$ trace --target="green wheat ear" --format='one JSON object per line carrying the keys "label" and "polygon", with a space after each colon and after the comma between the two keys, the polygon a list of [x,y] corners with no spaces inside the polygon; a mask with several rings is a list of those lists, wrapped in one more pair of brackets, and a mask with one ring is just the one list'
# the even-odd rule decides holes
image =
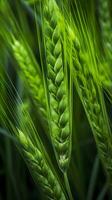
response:
{"label": "green wheat ear", "polygon": [[61,187],[56,177],[53,173],[50,167],[46,161],[43,154],[39,149],[40,148],[35,147],[28,136],[27,137],[24,133],[19,130],[18,131],[18,136],[17,136],[19,140],[21,145],[20,150],[24,156],[24,160],[25,159],[28,166],[31,171],[32,174],[36,184],[38,185],[39,184],[45,195],[48,199],[57,200],[66,200],[65,196]]}
{"label": "green wheat ear", "polygon": [[99,7],[98,5],[99,11],[99,19],[101,30],[102,37],[103,43],[103,45],[105,49],[106,52],[107,50],[107,53],[111,53],[112,51],[112,26],[110,13],[109,6],[109,0],[99,0]]}
{"label": "green wheat ear", "polygon": [[50,113],[50,123],[52,142],[54,146],[54,148],[56,152],[56,156],[59,163],[59,165],[62,171],[66,171],[68,167],[70,158],[71,150],[71,142],[70,121],[70,117],[68,101],[68,93],[66,83],[66,76],[64,71],[63,50],[62,44],[63,32],[63,21],[56,3],[54,0],[49,0],[47,4],[45,6],[44,4],[43,13],[43,23],[44,25],[43,32],[45,40],[46,56],[47,67],[48,79],[47,78],[48,88],[49,105]]}
{"label": "green wheat ear", "polygon": [[[93,60],[92,57],[94,55],[90,55],[92,62],[88,59],[88,55],[85,54],[81,52],[81,46],[80,42],[76,42],[79,40],[74,36],[73,38],[73,31],[71,36],[72,42],[72,49],[73,53],[72,57],[73,65],[73,76],[75,85],[78,93],[83,105],[89,121],[91,128],[92,129],[96,144],[98,149],[99,155],[102,161],[111,183],[112,183],[112,164],[111,160],[112,150],[112,138],[110,129],[106,110],[102,92],[102,89],[97,82],[97,80],[96,76],[98,76],[97,71],[93,71],[95,72],[93,73],[92,69],[96,69],[96,64],[93,57]],[[91,51],[91,49],[88,50]]]}
{"label": "green wheat ear", "polygon": [[104,62],[99,63],[98,67],[99,65],[98,69],[99,73],[99,84],[101,84],[103,88],[106,88],[107,90],[111,88],[112,87],[111,76],[111,71],[110,67],[106,61],[102,61]]}
{"label": "green wheat ear", "polygon": [[44,84],[42,79],[43,79],[41,72],[38,65],[33,56],[34,55],[29,52],[26,45],[23,44],[25,43],[18,40],[14,39],[13,43],[11,44],[14,56],[20,68],[23,75],[23,77],[25,77],[28,87],[29,85],[29,90],[35,102],[35,104],[44,119],[46,119],[46,104],[45,97]]}

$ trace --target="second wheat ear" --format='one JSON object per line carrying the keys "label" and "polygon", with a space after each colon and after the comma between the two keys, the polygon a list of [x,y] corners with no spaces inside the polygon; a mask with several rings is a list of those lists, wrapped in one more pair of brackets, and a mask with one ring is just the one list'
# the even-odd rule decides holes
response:
{"label": "second wheat ear", "polygon": [[23,76],[27,81],[28,87],[29,85],[29,90],[35,102],[35,104],[43,118],[46,120],[46,108],[45,95],[44,86],[42,78],[42,75],[38,65],[35,60],[34,56],[29,53],[27,46],[25,46],[24,42],[14,39],[13,38],[14,42],[12,44],[12,50],[15,58],[22,72]]}
{"label": "second wheat ear", "polygon": [[39,184],[45,195],[46,198],[47,196],[47,199],[58,200],[66,200],[66,198],[60,185],[57,179],[53,173],[51,169],[39,148],[34,146],[29,137],[24,134],[24,133],[19,130],[17,131],[19,132],[18,136],[19,142],[20,140],[21,150],[22,154],[24,154],[24,157],[29,168],[33,174],[34,179],[36,184],[38,185]]}
{"label": "second wheat ear", "polygon": [[[78,93],[83,105],[91,127],[97,147],[99,155],[104,166],[105,170],[108,175],[110,182],[112,181],[112,168],[111,164],[112,146],[112,137],[107,114],[101,87],[100,88],[96,81],[96,76],[98,76],[97,72],[95,70],[96,66],[96,64],[92,58],[91,56],[93,63],[91,64],[91,68],[90,67],[88,63],[92,62],[88,62],[88,58],[87,54],[83,55],[81,51],[80,41],[74,36],[74,39],[72,34],[70,37],[72,38],[73,50],[73,57],[72,55],[73,63],[73,76],[75,85]],[[92,67],[94,69],[94,72],[91,70]],[[95,75],[94,77],[94,73],[95,72],[96,72]]]}
{"label": "second wheat ear", "polygon": [[112,48],[112,28],[111,17],[109,5],[109,0],[98,0],[98,6],[99,22],[101,30],[102,40],[105,52],[107,51],[110,55],[111,54]]}
{"label": "second wheat ear", "polygon": [[48,76],[47,80],[48,86],[49,108],[50,112],[50,124],[52,143],[53,143],[60,169],[64,172],[67,170],[69,164],[71,151],[71,142],[70,121],[69,104],[68,97],[68,93],[66,83],[66,76],[64,70],[63,49],[62,45],[63,45],[62,41],[63,35],[63,24],[61,16],[59,10],[55,1],[53,0],[49,0],[47,4],[44,6],[43,11],[43,31],[45,42],[46,54],[47,70]]}

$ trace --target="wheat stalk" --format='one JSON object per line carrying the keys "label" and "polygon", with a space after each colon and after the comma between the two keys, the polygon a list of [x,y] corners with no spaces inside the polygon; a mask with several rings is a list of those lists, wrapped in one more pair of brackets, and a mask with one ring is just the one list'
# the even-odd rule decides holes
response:
{"label": "wheat stalk", "polygon": [[25,136],[25,134],[19,130],[18,129],[19,135],[18,133],[18,138],[20,142],[22,150],[21,148],[21,151],[23,155],[24,153],[24,157],[28,166],[33,174],[34,179],[37,185],[39,184],[45,195],[48,199],[57,200],[66,200],[65,196],[61,187],[55,175],[52,171],[50,167],[44,158],[44,157],[43,153],[38,149],[40,148],[35,147],[28,136]]}
{"label": "wheat stalk", "polygon": [[46,52],[47,69],[48,75],[48,90],[50,114],[50,121],[51,135],[54,147],[55,147],[56,154],[59,164],[60,168],[64,171],[68,168],[69,160],[70,160],[71,144],[70,122],[69,120],[70,116],[69,115],[69,111],[67,91],[66,80],[63,65],[63,54],[61,37],[63,37],[61,28],[62,29],[61,25],[62,19],[56,3],[54,0],[49,0],[44,9],[43,13],[44,13],[43,19],[44,21],[44,33]]}

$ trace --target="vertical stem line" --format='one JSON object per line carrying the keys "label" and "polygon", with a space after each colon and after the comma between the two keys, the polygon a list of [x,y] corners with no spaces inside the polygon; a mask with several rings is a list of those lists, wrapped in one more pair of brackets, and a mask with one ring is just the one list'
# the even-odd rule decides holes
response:
{"label": "vertical stem line", "polygon": [[67,173],[64,173],[64,178],[66,189],[68,195],[70,200],[73,200],[73,195],[72,197],[71,189],[69,183],[68,176],[67,178]]}

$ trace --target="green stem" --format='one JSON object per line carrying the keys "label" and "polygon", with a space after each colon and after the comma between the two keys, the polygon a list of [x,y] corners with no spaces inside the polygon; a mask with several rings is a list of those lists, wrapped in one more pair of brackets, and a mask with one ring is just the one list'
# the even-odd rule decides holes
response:
{"label": "green stem", "polygon": [[64,179],[67,192],[68,195],[70,200],[73,200],[73,198],[70,187],[69,182],[67,175],[67,173],[64,173]]}

